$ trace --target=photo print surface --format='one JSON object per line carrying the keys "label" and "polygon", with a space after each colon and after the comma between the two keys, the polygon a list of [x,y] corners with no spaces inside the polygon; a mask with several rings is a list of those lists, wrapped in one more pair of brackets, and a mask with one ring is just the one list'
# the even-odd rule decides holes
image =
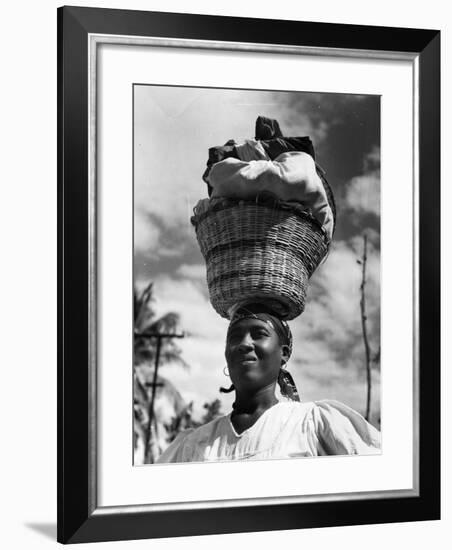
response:
{"label": "photo print surface", "polygon": [[[134,465],[205,460],[271,459],[323,455],[380,453],[380,96],[133,85],[133,154],[134,154]],[[239,237],[223,234],[237,231],[241,240],[252,245],[256,224],[263,223],[263,269],[249,267],[250,252],[225,257]],[[328,243],[313,272],[286,259],[295,245],[295,256],[304,254],[303,238],[314,247],[309,254],[316,256],[317,242]],[[219,232],[203,256],[193,220],[199,224],[217,209],[209,231]],[[265,292],[269,278],[287,277],[285,292],[278,310],[278,291]],[[289,217],[295,225],[282,230],[286,237],[271,244],[267,235]],[[262,290],[242,292],[234,308],[234,292],[240,293],[243,279]],[[259,216],[240,229],[244,212]],[[224,284],[230,300],[218,305]],[[210,295],[207,282],[207,262],[212,270]],[[317,241],[304,233],[306,224],[315,232]],[[278,209],[278,219],[264,213]],[[334,197],[332,201],[323,181],[326,181]],[[252,292],[248,303],[242,293]]]}

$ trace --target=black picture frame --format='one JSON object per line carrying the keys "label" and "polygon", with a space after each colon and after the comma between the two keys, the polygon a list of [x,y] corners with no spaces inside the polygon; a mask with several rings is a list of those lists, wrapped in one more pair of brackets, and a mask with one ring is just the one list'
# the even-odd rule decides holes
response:
{"label": "black picture frame", "polygon": [[[428,30],[241,18],[74,7],[63,7],[58,11],[58,542],[68,543],[198,535],[428,520],[440,519],[440,176],[440,31]],[[88,72],[89,50],[88,36],[92,33],[99,34],[238,42],[248,44],[298,46],[379,52],[409,52],[418,65],[418,95],[419,129],[418,137],[419,213],[418,231],[419,255],[418,289],[419,321],[419,491],[417,496],[314,502],[239,507],[231,506],[151,511],[125,507],[120,510],[99,509],[96,504],[95,445],[93,439],[92,422],[96,410],[95,374],[90,367],[96,335],[91,323],[93,277],[91,266],[95,252],[90,245],[90,209],[96,206],[88,191],[89,163]]]}

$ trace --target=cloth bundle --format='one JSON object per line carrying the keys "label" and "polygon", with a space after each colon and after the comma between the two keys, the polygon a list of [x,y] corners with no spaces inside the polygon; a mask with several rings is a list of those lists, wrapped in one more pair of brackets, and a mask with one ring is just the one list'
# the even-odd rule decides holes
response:
{"label": "cloth bundle", "polygon": [[[334,227],[334,216],[320,176],[321,172],[315,161],[315,155],[311,140],[307,137],[282,137],[278,122],[264,117],[259,117],[256,122],[256,139],[246,140],[240,144],[230,139],[225,145],[209,149],[209,157],[203,179],[207,183],[209,195],[213,198],[222,197],[234,199],[251,199],[262,193],[272,193],[282,201],[295,202],[302,205],[303,209],[319,222],[329,240],[331,240]],[[258,139],[262,136],[271,136],[270,139]]]}

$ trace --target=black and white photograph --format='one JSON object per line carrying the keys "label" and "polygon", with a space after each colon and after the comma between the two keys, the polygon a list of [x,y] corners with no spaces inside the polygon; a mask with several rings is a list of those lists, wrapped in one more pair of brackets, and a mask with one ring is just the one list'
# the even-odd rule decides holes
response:
{"label": "black and white photograph", "polygon": [[380,95],[168,86],[143,83],[133,85],[133,130],[134,254],[133,465],[160,463],[308,458],[329,455],[372,455],[381,454],[380,351]]}
{"label": "black and white photograph", "polygon": [[44,550],[95,543],[100,550],[337,550],[448,549],[452,535],[451,444],[452,340],[450,330],[452,202],[451,124],[447,124],[452,92],[452,20],[446,2],[343,1],[293,2],[174,0],[81,0],[72,4],[27,1],[7,3],[2,17],[2,279],[2,357],[1,547],[10,550]]}
{"label": "black and white photograph", "polygon": [[[325,17],[319,22],[283,14],[263,19],[259,10],[238,18],[226,7],[222,15],[191,13],[69,7],[58,9],[58,263],[57,540],[64,543],[225,535],[345,527],[437,520],[440,516],[440,297],[439,293],[440,125],[440,31],[418,25],[409,29],[398,21],[391,27]],[[356,540],[371,540],[370,531]],[[322,547],[313,538],[307,545]]]}

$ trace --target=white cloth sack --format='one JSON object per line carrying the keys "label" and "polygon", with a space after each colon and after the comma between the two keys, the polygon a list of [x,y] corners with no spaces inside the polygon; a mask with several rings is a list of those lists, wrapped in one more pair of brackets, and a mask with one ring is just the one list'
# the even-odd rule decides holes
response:
{"label": "white cloth sack", "polygon": [[[331,239],[334,225],[333,215],[321,180],[316,171],[315,162],[309,154],[302,152],[287,152],[280,155],[274,160],[254,160],[246,161],[233,158],[228,158],[213,165],[208,176],[208,180],[213,189],[211,197],[224,197],[236,199],[251,199],[264,191],[273,193],[283,201],[295,201],[303,205],[323,227],[329,239]],[[252,156],[252,147],[245,145],[238,151],[244,156]]]}

